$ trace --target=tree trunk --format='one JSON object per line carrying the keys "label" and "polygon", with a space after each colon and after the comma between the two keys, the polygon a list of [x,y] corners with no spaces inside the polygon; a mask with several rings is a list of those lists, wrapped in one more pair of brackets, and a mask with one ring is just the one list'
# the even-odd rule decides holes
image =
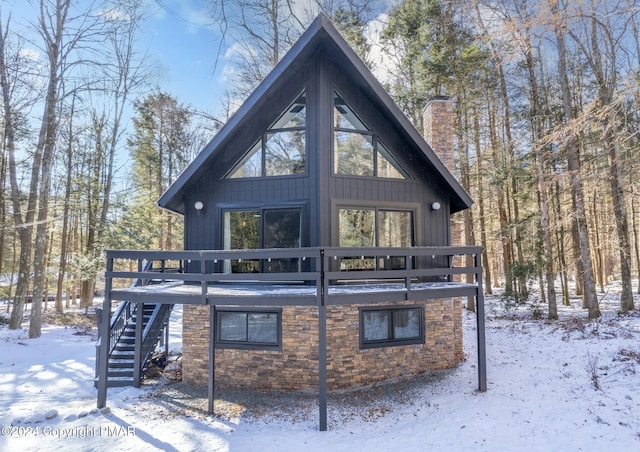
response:
{"label": "tree trunk", "polygon": [[[580,262],[582,266],[582,278],[584,286],[584,298],[588,311],[589,318],[596,318],[600,316],[600,312],[596,295],[590,247],[585,214],[585,208],[578,150],[575,140],[571,135],[568,140],[566,147],[567,157],[571,183],[571,188],[575,203],[575,212],[577,231],[580,253]],[[566,122],[571,122],[574,116],[573,112],[566,61],[566,49],[564,33],[557,20],[555,30],[558,49],[558,67],[563,108]]]}
{"label": "tree trunk", "polygon": [[618,238],[622,287],[620,311],[624,313],[634,309],[634,305],[631,281],[631,261],[629,236],[626,203],[622,185],[622,179],[619,160],[618,142],[608,143],[609,149],[609,177],[613,200],[615,221]]}
{"label": "tree trunk", "polygon": [[[631,281],[631,264],[629,234],[625,196],[623,188],[620,161],[619,142],[616,138],[617,129],[615,108],[611,114],[606,112],[602,113],[602,126],[604,133],[604,147],[608,155],[609,167],[609,182],[613,203],[613,207],[618,243],[622,289],[620,310],[624,313],[634,309]],[[592,58],[587,58],[591,65],[595,75],[598,86],[598,97],[599,107],[604,110],[611,106],[613,99],[617,76],[615,45],[608,29],[602,34],[606,37],[609,50],[609,54],[603,55],[600,45],[600,36],[598,32],[598,27],[605,27],[604,23],[592,16],[590,40]],[[603,65],[603,56],[612,63],[607,70]]]}
{"label": "tree trunk", "polygon": [[488,258],[486,230],[485,213],[485,204],[483,184],[483,159],[481,154],[480,135],[479,113],[474,104],[473,109],[473,119],[474,145],[477,153],[476,166],[476,173],[478,189],[478,200],[480,237],[482,249],[482,259],[484,275],[484,285],[485,293],[492,294],[492,273]]}
{"label": "tree trunk", "polygon": [[591,227],[594,232],[593,236],[595,252],[595,269],[594,273],[596,285],[599,285],[601,293],[604,293],[604,285],[605,277],[603,249],[600,237],[600,229],[597,224],[606,224],[600,221],[599,223],[597,216],[598,215],[597,204],[600,197],[596,189],[594,190],[592,198],[592,208],[593,210],[590,216],[591,220]]}
{"label": "tree trunk", "polygon": [[51,183],[51,177],[56,131],[57,127],[55,115],[56,110],[57,88],[58,83],[57,74],[51,73],[50,78],[50,88],[47,95],[43,125],[45,132],[44,141],[37,146],[43,148],[42,170],[40,183],[37,221],[33,270],[34,270],[32,307],[30,319],[29,338],[35,338],[41,336],[41,322],[42,302],[44,295],[47,274],[45,266],[47,249],[49,196]]}
{"label": "tree trunk", "polygon": [[[498,214],[500,226],[500,241],[502,245],[502,254],[503,274],[505,281],[505,293],[509,295],[513,293],[513,287],[511,277],[511,265],[512,261],[511,242],[511,237],[505,205],[505,197],[502,182],[496,185],[496,195],[498,206]],[[490,105],[489,110],[489,131],[491,142],[493,166],[497,171],[505,166],[501,162],[498,156],[498,150],[500,146],[498,142],[495,120],[495,113]]]}
{"label": "tree trunk", "polygon": [[569,292],[568,287],[568,267],[566,259],[566,253],[564,244],[564,240],[566,233],[563,221],[558,219],[562,216],[561,202],[560,199],[561,190],[559,181],[556,178],[555,191],[555,214],[556,224],[560,225],[556,233],[556,244],[558,250],[559,264],[561,276],[562,299],[564,306],[570,306]]}
{"label": "tree trunk", "polygon": [[[632,226],[634,239],[634,243],[636,262],[636,268],[637,272],[638,284],[637,293],[640,293],[640,235],[638,231],[637,219],[636,202],[633,196],[631,200],[632,218]],[[630,177],[633,172],[629,172]]]}
{"label": "tree trunk", "polygon": [[551,239],[549,215],[549,206],[545,173],[545,148],[541,142],[543,133],[542,120],[542,108],[537,77],[535,70],[532,47],[527,24],[525,28],[525,58],[529,76],[532,104],[532,128],[534,136],[532,145],[536,163],[536,175],[540,213],[540,224],[542,239],[542,253],[544,264],[544,279],[546,283],[548,312],[548,319],[558,319],[558,314],[555,287],[555,279],[553,263],[553,249]]}
{"label": "tree trunk", "polygon": [[0,86],[2,90],[2,96],[4,120],[4,139],[6,155],[8,165],[14,225],[16,229],[20,243],[20,255],[18,263],[18,279],[12,307],[9,329],[20,329],[23,320],[25,303],[27,297],[31,260],[31,243],[37,191],[40,170],[41,154],[36,150],[33,157],[31,172],[30,191],[26,213],[23,218],[21,199],[21,193],[17,175],[17,166],[15,156],[14,108],[11,102],[11,94],[12,88],[8,74],[8,65],[5,52],[8,30],[4,30],[2,23],[0,23]]}

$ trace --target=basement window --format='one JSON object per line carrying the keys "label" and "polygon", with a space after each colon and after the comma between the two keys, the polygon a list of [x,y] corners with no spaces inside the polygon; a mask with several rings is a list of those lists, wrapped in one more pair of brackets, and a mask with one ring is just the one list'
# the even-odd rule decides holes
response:
{"label": "basement window", "polygon": [[281,350],[282,313],[281,309],[253,309],[249,310],[235,309],[218,309],[216,313],[216,347],[221,348],[254,349]]}
{"label": "basement window", "polygon": [[420,306],[412,306],[410,307],[390,307],[386,308],[372,307],[360,308],[360,348],[363,349],[405,345],[425,343],[424,326],[424,309]]}

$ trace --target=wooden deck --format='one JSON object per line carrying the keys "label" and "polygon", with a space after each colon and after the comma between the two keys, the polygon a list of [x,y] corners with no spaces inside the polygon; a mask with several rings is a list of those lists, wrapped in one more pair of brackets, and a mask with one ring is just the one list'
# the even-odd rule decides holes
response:
{"label": "wooden deck", "polygon": [[[219,283],[207,286],[204,296],[201,287],[191,284],[185,284],[181,281],[165,281],[157,284],[120,289],[112,289],[110,295],[112,301],[123,300],[134,302],[169,304],[241,305],[264,306],[318,305],[318,289],[312,286],[292,283],[285,284],[281,283],[266,284],[258,282],[232,283]],[[424,282],[412,284],[408,290],[404,283],[390,282],[376,282],[374,283],[346,284],[330,285],[325,296],[325,305],[344,304],[359,302],[374,303],[468,296],[476,296],[478,284],[447,282]]]}
{"label": "wooden deck", "polygon": [[[194,304],[210,306],[210,324],[214,324],[216,306],[232,305],[247,306],[316,306],[319,314],[319,402],[320,430],[326,430],[327,406],[326,306],[335,305],[385,303],[400,301],[461,297],[475,297],[477,320],[478,390],[486,391],[486,365],[484,311],[481,256],[481,247],[411,247],[407,248],[306,248],[222,251],[217,250],[153,251],[110,250],[106,252],[105,292],[100,337],[110,337],[110,314],[113,301],[146,304]],[[252,261],[259,263],[257,268],[270,268],[266,264],[278,259],[297,261],[297,271],[282,273],[268,272],[230,273],[231,262]],[[98,366],[98,408],[106,406],[107,388],[108,341],[102,341]],[[209,375],[215,375],[215,347],[210,347]],[[209,412],[213,414],[214,380],[209,378]],[[132,281],[147,282],[132,288]],[[213,328],[210,328],[210,342],[214,343]]]}

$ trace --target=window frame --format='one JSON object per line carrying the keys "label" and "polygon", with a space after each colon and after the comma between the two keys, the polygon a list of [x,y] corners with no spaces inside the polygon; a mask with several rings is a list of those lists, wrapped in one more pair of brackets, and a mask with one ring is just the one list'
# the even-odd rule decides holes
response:
{"label": "window frame", "polygon": [[335,222],[333,228],[334,232],[334,246],[341,247],[340,240],[340,210],[362,210],[373,211],[374,215],[373,223],[374,231],[374,242],[373,247],[381,247],[380,242],[380,232],[379,217],[381,212],[386,212],[411,213],[412,218],[411,243],[409,246],[417,246],[418,240],[417,233],[420,227],[420,205],[416,203],[382,203],[374,204],[353,200],[332,200],[332,211],[335,217]]}
{"label": "window frame", "polygon": [[[298,93],[288,105],[282,114],[261,133],[259,137],[248,149],[241,159],[235,163],[221,179],[236,180],[291,177],[302,177],[308,175],[309,144],[309,132],[308,128],[309,114],[309,110],[307,100],[306,88]],[[302,171],[285,174],[267,174],[268,167],[267,162],[267,144],[269,140],[269,136],[274,136],[280,133],[285,133],[287,132],[301,132],[304,139],[304,144],[302,164]],[[304,98],[304,106],[305,114],[304,125],[300,126],[290,126],[288,127],[277,125],[281,118],[289,112],[296,105],[296,101],[301,98]],[[256,157],[259,162],[259,167],[255,165],[260,174],[252,175],[235,176],[236,172],[240,170],[249,160]]]}
{"label": "window frame", "polygon": [[[359,341],[360,349],[368,349],[390,347],[408,345],[420,345],[425,344],[426,340],[425,325],[425,309],[424,305],[409,305],[405,306],[373,306],[359,307]],[[407,311],[411,310],[417,310],[419,313],[419,334],[417,337],[405,338],[397,338],[393,337],[389,339],[370,341],[365,340],[365,324],[364,317],[367,312],[388,312],[391,323],[389,330],[393,335],[393,312]]]}
{"label": "window frame", "polygon": [[[256,204],[252,203],[247,204],[243,203],[221,203],[217,205],[220,224],[219,234],[220,248],[224,250],[231,250],[234,248],[227,248],[227,224],[226,217],[227,213],[240,212],[256,212],[259,218],[258,223],[258,234],[259,248],[255,249],[263,249],[265,242],[265,223],[264,225],[265,212],[295,210],[299,213],[298,234],[299,246],[294,248],[300,248],[305,246],[309,239],[305,235],[304,225],[307,206],[307,202],[285,202],[281,203]],[[224,266],[224,273],[236,273],[231,270],[231,261],[225,260],[220,264]],[[264,266],[266,264],[263,259],[259,259],[258,266],[260,273],[265,272]],[[298,262],[298,270],[302,263]]]}
{"label": "window frame", "polygon": [[[350,103],[340,91],[340,90],[334,87],[333,91],[331,107],[331,129],[332,133],[331,146],[331,173],[333,177],[361,178],[391,180],[400,181],[410,181],[414,179],[410,172],[400,163],[380,137],[379,134],[369,128],[358,113],[350,106]],[[336,133],[350,133],[370,137],[372,154],[371,157],[372,171],[372,175],[362,174],[342,173],[338,171],[338,160],[336,142]],[[343,100],[348,109],[350,110],[364,128],[362,129],[355,127],[339,127],[334,118],[335,102],[336,96]],[[401,177],[381,175],[381,166],[378,160],[381,155],[396,171]]]}
{"label": "window frame", "polygon": [[[215,319],[215,348],[224,349],[257,350],[263,350],[282,351],[282,308],[228,308],[224,308],[216,308]],[[235,313],[246,314],[248,319],[249,314],[276,314],[276,334],[277,342],[274,344],[270,343],[254,342],[248,340],[244,341],[225,340],[221,339],[221,313]]]}
{"label": "window frame", "polygon": [[[421,210],[421,205],[417,203],[395,202],[397,203],[385,202],[380,202],[376,204],[355,200],[333,199],[331,203],[332,220],[331,221],[331,240],[332,246],[341,247],[340,214],[340,210],[344,209],[349,210],[369,210],[374,211],[374,222],[375,234],[373,247],[380,247],[379,221],[378,216],[381,211],[388,212],[410,212],[412,216],[411,246],[419,246],[423,237],[419,236],[422,226]],[[372,263],[371,268],[382,269],[390,265],[390,269],[406,269],[406,262],[399,267],[396,262],[397,258],[392,257],[389,259],[381,258]],[[341,261],[348,261],[348,258],[341,258],[339,264],[335,265],[334,271],[339,271],[342,267]],[[385,261],[389,261],[388,265]]]}

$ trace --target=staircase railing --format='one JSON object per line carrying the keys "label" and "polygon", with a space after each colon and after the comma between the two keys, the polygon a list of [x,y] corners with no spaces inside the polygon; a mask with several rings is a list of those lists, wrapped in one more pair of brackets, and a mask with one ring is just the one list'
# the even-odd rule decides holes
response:
{"label": "staircase railing", "polygon": [[165,304],[156,304],[150,319],[143,332],[143,337],[140,355],[141,359],[140,361],[141,371],[147,361],[150,359],[151,355],[155,349],[155,346],[160,336],[168,321],[173,305]]}
{"label": "staircase railing", "polygon": [[[162,330],[166,325],[172,309],[172,305],[165,305],[157,304],[148,323],[145,328],[142,335],[143,341],[141,348],[140,372],[150,356],[154,349]],[[122,301],[117,310],[111,317],[109,332],[109,356],[113,352],[127,325],[137,313],[137,303],[132,303],[128,301]],[[138,271],[163,273],[166,271],[165,266],[165,260],[161,261],[161,267],[153,269],[153,260],[140,261]],[[152,284],[156,281],[152,279],[135,278],[130,287],[138,287]],[[100,355],[102,337],[99,336],[96,345],[96,358],[95,377],[98,378],[98,366]],[[102,313],[100,308],[96,310],[98,322],[102,319]],[[182,272],[182,264],[180,264],[178,272]],[[140,373],[134,370],[134,375],[140,375]]]}

